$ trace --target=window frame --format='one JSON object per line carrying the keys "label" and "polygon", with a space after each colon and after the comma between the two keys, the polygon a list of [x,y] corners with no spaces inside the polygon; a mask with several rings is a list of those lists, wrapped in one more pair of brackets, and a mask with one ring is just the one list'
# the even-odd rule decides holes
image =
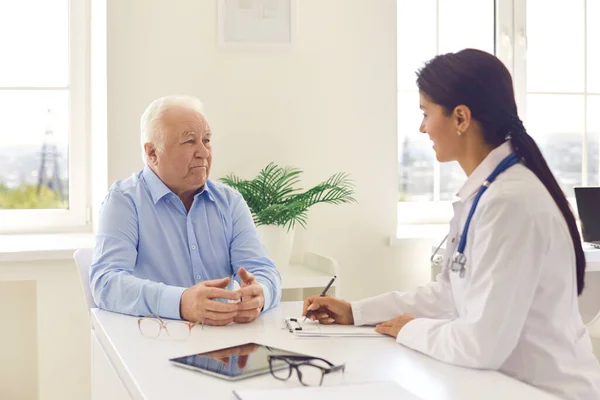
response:
{"label": "window frame", "polygon": [[88,146],[90,129],[89,118],[89,73],[90,69],[89,52],[89,0],[70,0],[68,4],[69,38],[69,82],[67,87],[1,87],[0,90],[28,91],[33,90],[67,90],[69,99],[68,165],[69,209],[0,209],[0,234],[82,232],[89,231],[91,226],[90,215],[89,177],[91,168]]}
{"label": "window frame", "polygon": [[[515,98],[519,112],[526,124],[527,108],[527,83],[526,79],[527,71],[526,59],[527,47],[526,12],[526,0],[495,0],[495,54],[506,66],[513,78]],[[452,217],[452,201],[435,201],[397,202],[397,218],[399,230],[403,226],[416,224],[421,225],[447,224]],[[585,112],[584,131],[582,138],[582,185],[587,185],[588,149],[586,138],[587,133],[587,97],[588,91],[583,91]],[[440,168],[440,162],[434,161],[434,198],[439,200]],[[576,203],[573,197],[568,199],[573,211],[577,217]],[[587,60],[584,59],[586,79],[587,82]],[[587,29],[585,36],[587,42]],[[584,5],[588,2],[584,0]],[[402,137],[398,136],[398,141]]]}

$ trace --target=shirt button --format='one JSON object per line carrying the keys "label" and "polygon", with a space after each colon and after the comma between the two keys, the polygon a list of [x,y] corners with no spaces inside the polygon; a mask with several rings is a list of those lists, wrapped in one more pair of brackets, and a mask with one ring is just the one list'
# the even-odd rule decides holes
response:
{"label": "shirt button", "polygon": [[201,276],[200,275],[196,275],[196,280],[201,280]]}
{"label": "shirt button", "polygon": [[168,199],[165,200],[166,203],[170,203],[170,200]]}
{"label": "shirt button", "polygon": [[197,246],[196,248],[196,245],[193,245],[191,246],[192,250],[196,250]]}

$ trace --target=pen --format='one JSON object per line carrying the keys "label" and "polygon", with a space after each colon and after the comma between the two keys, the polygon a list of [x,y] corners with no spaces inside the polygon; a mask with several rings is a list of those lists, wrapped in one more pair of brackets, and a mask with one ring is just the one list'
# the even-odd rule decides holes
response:
{"label": "pen", "polygon": [[[330,280],[328,284],[324,289],[319,296],[321,297],[325,296],[325,295],[335,280],[336,278],[336,276],[332,276],[334,277]],[[306,315],[303,321],[304,322],[312,314],[312,310],[309,310]]]}

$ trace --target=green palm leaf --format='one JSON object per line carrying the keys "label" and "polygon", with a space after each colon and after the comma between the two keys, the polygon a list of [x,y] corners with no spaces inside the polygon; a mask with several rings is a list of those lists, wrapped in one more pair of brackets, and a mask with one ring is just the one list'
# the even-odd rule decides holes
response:
{"label": "green palm leaf", "polygon": [[271,162],[257,174],[253,180],[244,180],[232,174],[220,179],[224,183],[240,192],[251,210],[255,225],[274,225],[287,227],[289,231],[294,228],[297,223],[306,228],[307,218],[307,210],[312,206],[319,203],[339,204],[355,202],[354,196],[354,186],[348,175],[344,173],[338,173],[333,175],[325,181],[302,193],[302,189],[295,187],[300,181],[301,170],[289,166],[281,167]]}

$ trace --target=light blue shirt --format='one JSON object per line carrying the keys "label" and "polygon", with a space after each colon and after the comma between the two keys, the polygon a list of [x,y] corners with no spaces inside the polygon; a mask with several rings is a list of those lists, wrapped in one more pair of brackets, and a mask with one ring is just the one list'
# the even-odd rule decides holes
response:
{"label": "light blue shirt", "polygon": [[182,202],[158,177],[149,166],[130,178],[115,182],[110,189],[101,208],[96,243],[90,275],[90,288],[95,301],[100,308],[126,314],[142,316],[154,313],[164,318],[180,319],[180,298],[185,289],[203,281],[231,277],[238,281],[237,270],[242,266],[253,274],[264,289],[265,311],[279,304],[281,293],[281,276],[268,256],[255,228],[249,208],[241,195],[230,187],[209,180],[195,196],[188,213]]}

